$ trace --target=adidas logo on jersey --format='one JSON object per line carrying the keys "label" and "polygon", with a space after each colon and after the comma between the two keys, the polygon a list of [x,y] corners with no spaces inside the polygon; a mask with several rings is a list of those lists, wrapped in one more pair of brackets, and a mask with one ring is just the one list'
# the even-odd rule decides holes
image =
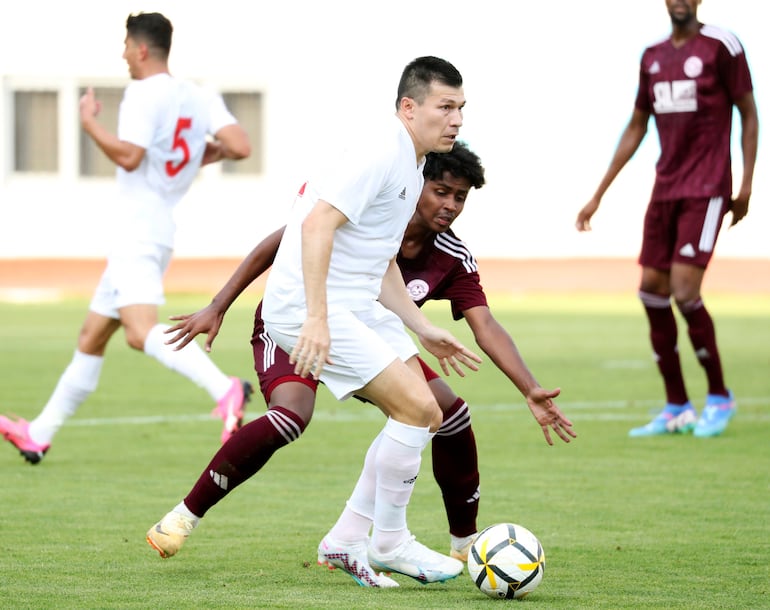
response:
{"label": "adidas logo on jersey", "polygon": [[406,187],[404,187],[402,191],[401,191],[399,195],[399,199],[404,200],[406,199]]}
{"label": "adidas logo on jersey", "polygon": [[686,257],[695,257],[696,253],[694,248],[691,243],[688,243],[680,249],[679,254]]}

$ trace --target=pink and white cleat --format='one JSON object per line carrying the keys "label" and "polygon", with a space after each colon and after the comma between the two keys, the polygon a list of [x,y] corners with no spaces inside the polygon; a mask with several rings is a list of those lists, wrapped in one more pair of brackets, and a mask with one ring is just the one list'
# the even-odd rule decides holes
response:
{"label": "pink and white cleat", "polygon": [[222,444],[228,441],[242,426],[246,404],[248,403],[253,392],[253,386],[248,381],[242,380],[236,377],[231,378],[232,383],[230,388],[226,394],[217,402],[217,405],[212,412],[212,416],[222,419],[224,423],[221,439]]}
{"label": "pink and white cleat", "polygon": [[36,464],[40,462],[50,447],[50,444],[46,445],[39,444],[32,440],[29,434],[29,422],[23,418],[19,418],[15,421],[4,416],[0,416],[0,434],[2,434],[3,438],[15,446],[26,461],[32,464]]}

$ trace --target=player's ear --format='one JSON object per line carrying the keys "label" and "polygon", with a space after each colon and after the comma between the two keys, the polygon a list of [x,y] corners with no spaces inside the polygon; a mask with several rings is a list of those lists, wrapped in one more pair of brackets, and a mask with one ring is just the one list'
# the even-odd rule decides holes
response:
{"label": "player's ear", "polygon": [[404,96],[399,101],[399,112],[403,114],[408,117],[411,117],[412,114],[416,105],[415,99]]}

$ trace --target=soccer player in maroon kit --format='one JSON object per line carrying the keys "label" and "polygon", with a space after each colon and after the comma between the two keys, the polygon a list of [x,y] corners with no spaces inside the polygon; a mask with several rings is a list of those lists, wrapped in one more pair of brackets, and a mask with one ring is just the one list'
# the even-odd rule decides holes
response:
{"label": "soccer player in maroon kit", "polygon": [[[642,270],[639,295],[648,317],[652,347],[665,386],[666,406],[651,422],[628,433],[634,437],[694,431],[696,437],[718,436],[725,430],[737,407],[734,395],[725,385],[713,321],[701,298],[701,285],[724,216],[731,210],[733,226],[747,214],[758,143],[758,120],[749,68],[742,45],[732,33],[697,21],[698,0],[665,0],[672,23],[671,37],[646,49],[642,57],[635,108],[607,170],[591,200],[579,211],[576,224],[578,231],[590,231],[590,221],[610,184],[636,151],[645,136],[650,115],[654,115],[662,150],[656,166],[656,178],[644,222],[643,239],[639,260]],[[672,296],[688,327],[689,338],[707,378],[708,392],[700,419],[690,401],[682,373],[677,345],[677,325],[671,304]],[[743,172],[737,195],[733,199],[730,146],[733,105],[740,111]]]}
{"label": "soccer player in maroon kit", "polygon": [[[412,299],[420,306],[429,299],[449,299],[455,319],[466,318],[478,344],[524,396],[548,443],[552,445],[551,430],[567,443],[575,435],[571,424],[553,401],[560,391],[543,389],[526,366],[510,336],[490,312],[475,261],[465,245],[449,228],[461,212],[470,189],[484,185],[484,171],[477,156],[458,141],[450,153],[428,154],[424,172],[425,184],[414,216],[407,227],[397,260]],[[257,472],[278,449],[299,438],[312,417],[318,381],[298,376],[286,353],[280,350],[265,332],[259,306],[256,313],[252,341],[255,366],[268,407],[266,414],[247,424],[217,452],[185,499],[148,532],[148,541],[164,558],[176,553],[200,518],[230,491]],[[442,492],[451,536],[451,555],[464,561],[477,528],[479,477],[476,447],[468,405],[424,362],[420,364],[444,414],[443,424],[432,441],[433,473]],[[227,310],[241,292],[270,265],[283,233],[282,228],[267,238],[250,253],[209,306],[192,315],[174,317],[181,322],[169,330],[180,348],[199,334],[208,333],[205,349],[209,351]],[[319,561],[325,563],[322,544],[319,548]]]}

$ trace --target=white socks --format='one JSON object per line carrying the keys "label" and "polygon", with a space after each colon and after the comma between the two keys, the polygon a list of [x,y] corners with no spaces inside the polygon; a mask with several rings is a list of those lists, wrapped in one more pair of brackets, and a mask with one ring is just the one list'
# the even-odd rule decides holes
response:
{"label": "white socks", "polygon": [[165,366],[183,375],[201,387],[207,390],[215,401],[219,401],[230,389],[232,382],[213,362],[194,340],[192,341],[181,350],[175,352],[174,345],[165,344],[169,337],[163,333],[170,326],[162,324],[157,324],[150,331],[145,341],[144,350],[146,354],[155,358]]}
{"label": "white socks", "polygon": [[76,350],[72,360],[61,376],[54,391],[42,411],[29,425],[29,433],[32,440],[37,443],[44,445],[50,444],[53,437],[67,419],[73,415],[79,406],[97,387],[103,363],[103,357],[85,354]]}
{"label": "white socks", "polygon": [[[29,425],[29,433],[32,441],[47,446],[64,423],[97,387],[103,363],[103,357],[86,354],[76,350],[72,360],[61,376],[55,389],[42,411]],[[219,370],[197,343],[193,341],[181,350],[175,351],[173,346],[164,344],[167,338],[163,331],[169,326],[157,324],[150,331],[145,342],[144,351],[170,369],[180,373],[208,391],[212,398],[217,401],[224,397],[231,388],[232,380]]]}
{"label": "white socks", "polygon": [[389,418],[383,430],[375,439],[368,451],[360,477],[345,509],[330,533],[336,540],[347,541],[361,540],[366,537],[370,526],[374,523],[371,542],[376,551],[385,552],[394,548],[409,536],[406,520],[406,510],[420,467],[422,451],[432,437],[428,427],[414,427]]}
{"label": "white socks", "polygon": [[180,514],[190,519],[193,524],[193,526],[197,526],[198,522],[200,521],[200,517],[191,512],[183,501],[176,506],[172,509],[172,511]]}

